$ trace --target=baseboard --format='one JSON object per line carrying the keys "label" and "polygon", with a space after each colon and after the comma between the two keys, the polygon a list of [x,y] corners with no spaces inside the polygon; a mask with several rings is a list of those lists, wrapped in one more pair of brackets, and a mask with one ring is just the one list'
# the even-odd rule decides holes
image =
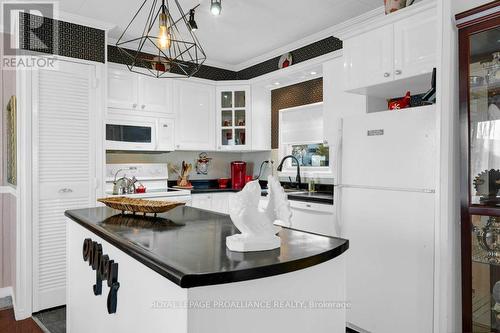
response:
{"label": "baseboard", "polygon": [[12,287],[3,287],[5,288],[0,288],[0,298],[2,298],[10,296],[12,300],[12,305],[14,313],[14,316],[16,320],[22,320],[31,317],[31,313],[25,313],[27,312],[23,309],[18,309],[16,305],[16,301],[14,293]]}
{"label": "baseboard", "polygon": [[0,298],[2,298],[10,296],[13,298],[13,291],[12,287],[9,286],[9,287],[0,288]]}

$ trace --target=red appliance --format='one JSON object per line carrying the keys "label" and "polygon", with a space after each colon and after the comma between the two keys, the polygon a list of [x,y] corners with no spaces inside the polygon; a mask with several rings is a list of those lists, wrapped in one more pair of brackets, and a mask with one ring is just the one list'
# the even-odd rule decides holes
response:
{"label": "red appliance", "polygon": [[241,189],[245,186],[246,166],[246,162],[240,161],[235,161],[231,162],[231,176],[232,188],[235,189]]}

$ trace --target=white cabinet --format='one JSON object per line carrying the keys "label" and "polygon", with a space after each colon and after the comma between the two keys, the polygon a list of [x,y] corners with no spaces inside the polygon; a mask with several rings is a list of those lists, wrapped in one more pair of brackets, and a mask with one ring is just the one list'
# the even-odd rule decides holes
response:
{"label": "white cabinet", "polygon": [[334,205],[297,201],[290,200],[290,206],[292,213],[291,228],[305,231],[325,235],[338,237],[339,235],[338,227],[336,224]]}
{"label": "white cabinet", "polygon": [[108,71],[108,87],[107,91],[108,97],[108,107],[126,109],[137,109],[138,105],[138,85],[137,74],[132,72],[110,67]]}
{"label": "white cabinet", "polygon": [[227,192],[225,193],[214,193],[212,196],[212,210],[221,213],[225,214],[229,214],[229,205],[230,197],[232,193]]}
{"label": "white cabinet", "polygon": [[192,194],[192,202],[191,206],[197,208],[208,210],[224,214],[229,214],[229,206],[230,196],[233,194],[229,192],[225,192],[221,193],[216,193],[196,194]]}
{"label": "white cabinet", "polygon": [[218,87],[216,95],[216,110],[217,116],[216,120],[217,150],[234,150],[238,151],[245,150],[249,150],[251,145],[250,131],[251,125],[251,105],[250,86],[234,86]]}
{"label": "white cabinet", "polygon": [[192,199],[191,206],[196,208],[208,210],[211,210],[212,206],[212,198],[211,194],[192,194]]}
{"label": "white cabinet", "polygon": [[[400,84],[406,89],[416,93],[422,93],[421,88],[430,88],[430,79],[426,76],[420,79],[415,77],[431,73],[436,64],[437,54],[437,43],[434,37],[437,33],[437,21],[435,12],[430,9],[374,29],[370,29],[358,35],[348,38],[344,42],[344,57],[345,91],[368,94],[366,88],[405,79],[416,78],[415,85],[410,79]],[[380,91],[375,90],[377,95],[384,97]],[[392,86],[386,90],[391,91]],[[384,96],[388,97],[398,97],[396,96]]]}
{"label": "white cabinet", "polygon": [[174,83],[174,108],[176,115],[176,140],[175,148],[178,150],[215,150],[215,89],[213,85],[177,80]]}
{"label": "white cabinet", "polygon": [[163,113],[172,113],[171,97],[172,91],[172,81],[169,79],[163,79],[153,78],[141,75],[138,75],[138,87],[139,91],[138,96],[138,107],[140,110]]}
{"label": "white cabinet", "polygon": [[346,72],[345,79],[345,83],[348,90],[377,84],[393,80],[394,45],[393,32],[393,25],[389,25],[365,33],[344,41],[344,68]]}
{"label": "white cabinet", "polygon": [[108,72],[108,107],[125,110],[149,112],[163,114],[173,113],[171,100],[172,94],[172,82],[168,79],[158,79],[131,72],[126,69],[110,66]]}
{"label": "white cabinet", "polygon": [[158,137],[156,150],[161,151],[171,151],[175,150],[175,127],[173,119],[158,119]]}
{"label": "white cabinet", "polygon": [[435,67],[437,58],[436,49],[436,40],[431,36],[435,36],[437,31],[437,22],[436,17],[427,13],[421,13],[394,24],[394,48],[395,52],[394,63],[394,71],[395,79],[406,78],[427,73]]}
{"label": "white cabinet", "polygon": [[[335,215],[335,205],[299,201],[293,200],[289,200],[292,214],[290,226],[283,225],[279,222],[275,224],[307,232],[315,233],[328,236],[339,237],[339,227]],[[265,210],[269,202],[268,198],[262,197],[259,202],[259,208]]]}
{"label": "white cabinet", "polygon": [[251,116],[252,120],[251,127],[251,151],[260,151],[271,150],[271,90],[267,87],[261,84],[254,84],[251,88],[251,97],[252,103]]}

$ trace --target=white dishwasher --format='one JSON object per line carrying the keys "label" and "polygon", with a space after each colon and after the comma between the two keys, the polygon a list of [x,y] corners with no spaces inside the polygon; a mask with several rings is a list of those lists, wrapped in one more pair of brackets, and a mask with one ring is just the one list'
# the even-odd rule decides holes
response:
{"label": "white dishwasher", "polygon": [[[331,204],[327,204],[294,200],[289,200],[292,213],[291,224],[291,228],[304,231],[329,236],[336,237],[340,236],[337,230],[335,215],[335,206]],[[264,209],[268,203],[268,199],[264,197],[260,201],[260,207]],[[276,223],[275,224],[280,225],[280,223]]]}

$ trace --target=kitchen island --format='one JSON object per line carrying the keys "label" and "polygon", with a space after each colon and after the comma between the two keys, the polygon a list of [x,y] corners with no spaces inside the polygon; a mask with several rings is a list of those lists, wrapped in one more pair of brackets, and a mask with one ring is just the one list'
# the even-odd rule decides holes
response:
{"label": "kitchen island", "polygon": [[157,219],[136,215],[123,215],[118,211],[103,207],[67,211],[68,223],[67,259],[68,263],[67,304],[67,331],[71,333],[80,332],[218,332],[345,332],[345,266],[343,253],[348,249],[348,240],[322,236],[285,228],[280,229],[281,247],[275,250],[245,253],[231,252],[226,247],[225,238],[238,232],[228,216],[190,207],[181,206],[161,215]]}

